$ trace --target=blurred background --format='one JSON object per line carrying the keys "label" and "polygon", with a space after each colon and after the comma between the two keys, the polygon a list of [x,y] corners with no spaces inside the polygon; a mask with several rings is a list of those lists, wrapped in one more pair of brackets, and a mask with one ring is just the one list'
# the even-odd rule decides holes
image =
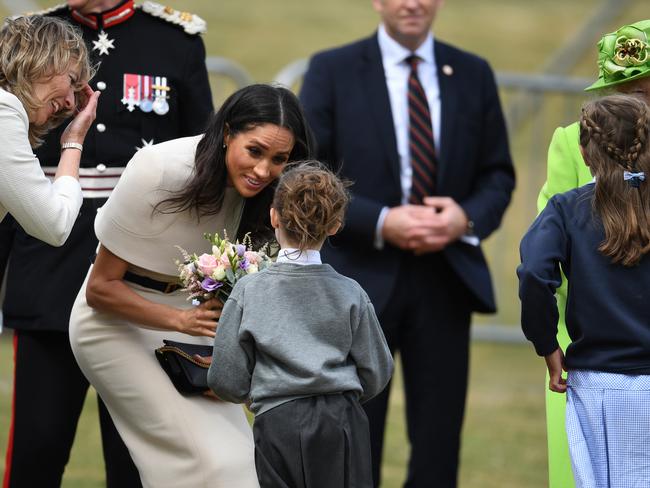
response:
{"label": "blurred background", "polygon": [[[513,155],[517,171],[517,187],[501,228],[485,243],[500,307],[498,315],[475,317],[470,388],[463,440],[460,482],[461,488],[540,488],[547,485],[544,404],[544,365],[520,334],[516,273],[519,240],[536,214],[536,197],[545,179],[546,151],[553,129],[577,120],[580,104],[587,98],[582,89],[597,77],[595,42],[605,33],[648,16],[647,0],[490,0],[447,0],[434,24],[434,36],[485,57],[496,71],[509,130]],[[172,8],[197,14],[208,22],[208,31],[204,35],[215,105],[219,105],[235,88],[247,83],[281,81],[297,91],[307,58],[317,51],[365,37],[376,28],[378,19],[369,0],[173,0]],[[63,487],[103,487],[103,464],[94,393],[89,394]],[[393,389],[382,486],[389,488],[402,486],[408,449],[403,423],[403,400],[398,372]],[[10,415],[13,366],[11,330],[0,335],[0,478],[3,472]],[[1,0],[0,17],[57,5],[56,1]],[[440,391],[440,401],[445,401],[445,391]]]}

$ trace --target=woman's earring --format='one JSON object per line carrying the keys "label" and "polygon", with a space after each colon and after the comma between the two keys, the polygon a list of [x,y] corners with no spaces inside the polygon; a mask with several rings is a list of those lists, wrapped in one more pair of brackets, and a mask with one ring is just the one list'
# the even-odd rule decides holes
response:
{"label": "woman's earring", "polygon": [[224,143],[222,147],[225,151],[227,149],[227,145],[225,144]]}

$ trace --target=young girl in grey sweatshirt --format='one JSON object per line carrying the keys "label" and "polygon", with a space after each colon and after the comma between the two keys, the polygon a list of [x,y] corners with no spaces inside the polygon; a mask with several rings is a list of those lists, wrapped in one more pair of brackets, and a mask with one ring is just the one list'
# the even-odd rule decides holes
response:
{"label": "young girl in grey sweatshirt", "polygon": [[213,358],[208,374],[209,386],[220,399],[238,403],[248,402],[255,415],[254,431],[256,468],[261,487],[305,487],[316,488],[372,487],[368,422],[360,404],[381,392],[392,376],[393,360],[369,298],[358,283],[337,273],[330,265],[321,263],[319,251],[325,239],[340,229],[349,197],[344,183],[317,162],[292,167],[280,177],[271,210],[271,221],[281,248],[276,263],[261,272],[243,277],[235,286],[222,311],[215,340]]}

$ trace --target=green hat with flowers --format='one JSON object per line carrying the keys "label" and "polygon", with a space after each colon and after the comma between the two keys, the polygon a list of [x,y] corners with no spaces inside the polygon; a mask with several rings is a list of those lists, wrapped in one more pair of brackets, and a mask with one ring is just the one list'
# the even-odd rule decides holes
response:
{"label": "green hat with flowers", "polygon": [[615,32],[607,34],[598,42],[598,58],[599,76],[597,81],[584,90],[590,91],[613,86],[650,75],[650,43],[648,39],[650,32],[650,20],[643,20],[630,25],[623,26]]}

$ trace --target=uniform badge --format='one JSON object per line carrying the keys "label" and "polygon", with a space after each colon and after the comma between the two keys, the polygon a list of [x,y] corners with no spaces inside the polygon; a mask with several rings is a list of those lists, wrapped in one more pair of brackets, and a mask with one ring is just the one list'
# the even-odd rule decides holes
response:
{"label": "uniform badge", "polygon": [[153,108],[152,81],[152,77],[147,75],[143,75],[142,93],[142,97],[139,106],[140,110],[146,113],[151,112]]}
{"label": "uniform badge", "polygon": [[141,139],[142,143],[142,146],[135,146],[136,151],[138,151],[146,147],[148,147],[153,146],[154,142],[154,139],[152,139],[148,141],[143,138]]}
{"label": "uniform badge", "polygon": [[131,113],[135,107],[139,105],[142,98],[142,75],[132,74],[124,74],[123,79],[123,97],[121,101]]}
{"label": "uniform badge", "polygon": [[109,55],[109,49],[115,49],[114,43],[114,39],[109,39],[107,33],[102,30],[98,35],[98,40],[93,41],[93,46],[92,50],[94,51],[98,50],[100,55]]}
{"label": "uniform badge", "polygon": [[167,92],[171,89],[167,85],[167,77],[160,77],[156,76],[154,80],[154,84],[152,87],[154,91],[153,111],[159,115],[165,115],[169,110],[169,105],[167,101]]}
{"label": "uniform badge", "polygon": [[146,113],[153,112],[159,115],[164,115],[169,112],[168,93],[171,89],[167,84],[167,78],[165,77],[125,73],[123,76],[123,95],[121,102],[127,106],[127,110],[131,112],[138,106],[141,111]]}

